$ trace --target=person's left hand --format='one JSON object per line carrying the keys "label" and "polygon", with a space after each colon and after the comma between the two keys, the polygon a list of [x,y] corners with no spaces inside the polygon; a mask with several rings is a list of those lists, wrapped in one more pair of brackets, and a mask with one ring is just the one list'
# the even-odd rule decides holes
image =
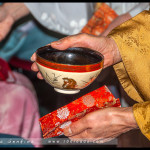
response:
{"label": "person's left hand", "polygon": [[11,30],[13,25],[16,21],[24,16],[28,15],[29,14],[29,10],[28,9],[24,4],[25,3],[6,3],[8,2],[5,3],[1,5],[0,6],[0,42],[5,39],[8,34]]}
{"label": "person's left hand", "polygon": [[0,42],[5,38],[10,31],[12,27],[13,23],[14,25],[14,20],[12,16],[10,15],[9,14],[7,10],[6,11],[4,3],[1,7],[0,5]]}
{"label": "person's left hand", "polygon": [[132,107],[125,107],[119,108],[121,107],[108,107],[110,108],[106,108],[95,111],[88,114],[84,116],[84,117],[77,121],[72,123],[70,126],[65,128],[64,131],[65,136],[70,137],[68,138],[74,141],[79,140],[84,140],[95,141],[99,143],[103,143],[112,139],[120,135],[121,134],[130,130],[138,127],[134,118],[132,110]]}

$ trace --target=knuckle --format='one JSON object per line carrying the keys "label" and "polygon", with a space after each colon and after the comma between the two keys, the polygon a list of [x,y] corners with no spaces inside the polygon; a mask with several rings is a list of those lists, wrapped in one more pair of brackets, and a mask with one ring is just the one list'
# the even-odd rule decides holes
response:
{"label": "knuckle", "polygon": [[82,138],[85,138],[89,137],[89,133],[88,130],[85,130],[82,134]]}
{"label": "knuckle", "polygon": [[78,132],[78,127],[76,123],[73,123],[73,125],[72,123],[70,127],[72,134],[76,134],[74,133]]}
{"label": "knuckle", "polygon": [[81,33],[80,36],[82,36],[83,39],[87,37],[89,35],[86,33]]}
{"label": "knuckle", "polygon": [[90,128],[91,127],[92,127],[93,120],[90,115],[87,115],[85,116],[83,121],[85,121],[82,123],[86,124],[86,126]]}

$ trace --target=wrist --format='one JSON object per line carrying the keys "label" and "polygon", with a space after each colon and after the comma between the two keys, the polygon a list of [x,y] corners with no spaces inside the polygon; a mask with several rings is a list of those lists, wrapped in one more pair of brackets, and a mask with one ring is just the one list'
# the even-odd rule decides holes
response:
{"label": "wrist", "polygon": [[115,110],[114,115],[117,116],[120,121],[121,124],[126,128],[131,130],[132,129],[138,129],[139,128],[135,119],[134,116],[133,112],[133,108],[131,107],[122,107],[118,110],[120,111],[116,111]]}
{"label": "wrist", "polygon": [[10,17],[13,23],[18,20],[24,16],[25,16],[30,13],[29,12],[29,11],[23,3],[4,3],[4,8],[6,12],[9,17],[9,19]]}
{"label": "wrist", "polygon": [[12,9],[13,10],[14,9],[10,8],[9,4],[10,5],[9,3],[4,3],[3,6],[3,10],[5,13],[5,18],[9,18],[11,24],[13,24],[15,22],[14,18],[13,18],[11,13],[13,13]]}
{"label": "wrist", "polygon": [[121,61],[122,60],[121,57],[118,46],[117,45],[114,40],[110,37],[109,36],[109,40],[112,42],[109,42],[113,45],[111,46],[112,48],[113,62],[113,64],[115,64]]}

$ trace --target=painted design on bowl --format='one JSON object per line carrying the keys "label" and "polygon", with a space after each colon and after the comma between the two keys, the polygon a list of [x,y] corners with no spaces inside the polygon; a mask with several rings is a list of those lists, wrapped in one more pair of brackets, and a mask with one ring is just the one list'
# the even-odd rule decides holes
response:
{"label": "painted design on bowl", "polygon": [[77,83],[74,79],[70,78],[66,78],[68,77],[64,78],[61,78],[65,81],[64,82],[62,86],[64,89],[74,89],[76,87]]}

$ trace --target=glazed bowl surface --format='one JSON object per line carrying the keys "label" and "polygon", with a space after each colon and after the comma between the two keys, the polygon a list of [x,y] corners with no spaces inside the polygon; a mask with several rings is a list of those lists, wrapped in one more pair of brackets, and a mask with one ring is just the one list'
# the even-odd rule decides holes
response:
{"label": "glazed bowl surface", "polygon": [[80,47],[75,47],[69,48],[65,50],[58,50],[53,48],[49,45],[37,49],[36,54],[37,55],[36,60],[37,65],[39,70],[46,82],[50,84],[53,88],[54,87],[55,91],[66,94],[73,94],[77,93],[82,89],[86,87],[92,83],[95,80],[102,70],[103,66],[104,58],[102,54],[98,52],[91,49]]}

